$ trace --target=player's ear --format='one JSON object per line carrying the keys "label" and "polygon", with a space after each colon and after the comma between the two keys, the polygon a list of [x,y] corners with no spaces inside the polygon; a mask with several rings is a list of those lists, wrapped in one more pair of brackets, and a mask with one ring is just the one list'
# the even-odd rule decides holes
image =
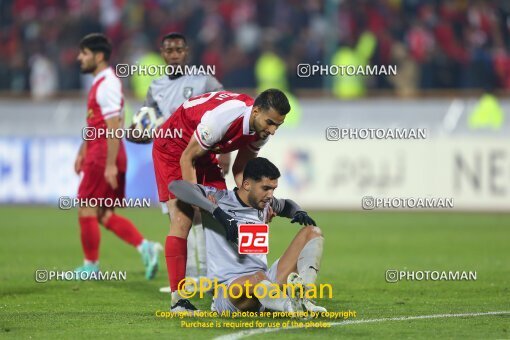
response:
{"label": "player's ear", "polygon": [[245,179],[244,181],[243,179],[242,185],[243,189],[247,191],[250,191],[251,189],[251,184],[249,179]]}
{"label": "player's ear", "polygon": [[104,53],[102,52],[97,52],[93,54],[94,58],[94,62],[97,64],[99,64],[103,59],[104,61]]}

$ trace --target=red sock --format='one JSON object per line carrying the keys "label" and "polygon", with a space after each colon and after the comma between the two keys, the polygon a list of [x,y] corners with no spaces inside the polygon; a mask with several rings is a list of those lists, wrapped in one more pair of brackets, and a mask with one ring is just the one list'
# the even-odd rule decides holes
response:
{"label": "red sock", "polygon": [[167,236],[165,244],[165,252],[167,268],[171,291],[177,291],[178,285],[181,280],[185,278],[186,265],[187,257],[187,241],[186,239],[173,236]]}
{"label": "red sock", "polygon": [[128,219],[118,215],[112,214],[105,225],[105,227],[113,232],[120,238],[126,242],[136,247],[141,244],[144,238],[132,222]]}
{"label": "red sock", "polygon": [[100,238],[100,231],[98,222],[97,217],[93,216],[86,217],[79,217],[79,221],[81,232],[81,241],[86,260],[93,262],[97,262],[98,258]]}

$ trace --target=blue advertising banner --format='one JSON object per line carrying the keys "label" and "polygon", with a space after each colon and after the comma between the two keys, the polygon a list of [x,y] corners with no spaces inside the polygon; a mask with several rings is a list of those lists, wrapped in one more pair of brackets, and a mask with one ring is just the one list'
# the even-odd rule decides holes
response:
{"label": "blue advertising banner", "polygon": [[[74,172],[74,163],[77,152],[82,141],[80,138],[58,137],[26,138],[0,138],[0,204],[12,203],[17,204],[57,204],[59,196],[75,197],[81,177]],[[126,149],[128,156],[128,165],[126,195],[129,198],[149,198],[152,203],[158,202],[157,193],[151,154],[152,145],[141,145],[125,142]]]}

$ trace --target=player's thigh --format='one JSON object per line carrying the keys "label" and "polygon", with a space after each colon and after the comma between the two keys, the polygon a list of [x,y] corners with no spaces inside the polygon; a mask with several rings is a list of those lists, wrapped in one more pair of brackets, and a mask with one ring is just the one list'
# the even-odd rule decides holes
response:
{"label": "player's thigh", "polygon": [[[117,188],[114,190],[104,177],[105,168],[97,165],[90,164],[83,167],[83,176],[78,189],[78,197],[83,200],[94,199],[105,199],[107,198],[123,200],[125,197],[126,173],[120,170],[117,175]],[[101,203],[98,200],[94,202]]]}
{"label": "player's thigh", "polygon": [[99,222],[104,226],[106,226],[108,222],[108,221],[114,213],[114,208],[110,208],[100,207],[98,210],[97,214]]}
{"label": "player's thigh", "polygon": [[299,255],[307,242],[313,238],[321,236],[320,228],[312,226],[307,226],[300,229],[284,253],[280,258],[278,263],[276,280],[280,284],[286,283],[287,277],[291,272],[297,272],[297,262]]}
{"label": "player's thigh", "polygon": [[167,150],[159,148],[154,144],[153,151],[153,160],[156,182],[158,191],[158,195],[160,202],[165,202],[171,199],[177,198],[168,189],[169,184],[174,180],[180,180],[182,177],[179,159],[176,155],[179,151],[175,151],[176,154],[171,154],[172,150]]}
{"label": "player's thigh", "polygon": [[96,166],[92,164],[83,167],[83,176],[80,182],[78,190],[78,196],[82,201],[96,199],[101,198],[105,198],[108,190],[108,184],[104,177],[104,168]]}
{"label": "player's thigh", "polygon": [[187,238],[192,224],[194,213],[192,206],[177,199],[171,199],[166,202],[169,213],[170,221],[170,231],[169,235],[183,238]]}
{"label": "player's thigh", "polygon": [[259,311],[260,307],[260,303],[254,296],[255,286],[259,283],[264,280],[268,280],[268,278],[264,272],[262,271],[256,273],[240,277],[234,280],[229,286],[228,292],[232,294],[229,297],[231,303],[237,308],[242,311]]}
{"label": "player's thigh", "polygon": [[104,177],[104,168],[92,165],[83,166],[83,175],[78,190],[78,197],[83,203],[78,210],[78,215],[82,217],[98,216],[98,205],[100,205],[105,198],[115,198],[115,192],[107,182]]}
{"label": "player's thigh", "polygon": [[98,211],[97,213],[98,209],[97,207],[79,207],[78,210],[78,216],[81,217],[97,217]]}

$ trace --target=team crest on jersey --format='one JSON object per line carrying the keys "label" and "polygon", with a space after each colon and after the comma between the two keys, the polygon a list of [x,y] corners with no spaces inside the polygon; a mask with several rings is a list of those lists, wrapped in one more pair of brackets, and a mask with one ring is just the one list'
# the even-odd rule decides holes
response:
{"label": "team crest on jersey", "polygon": [[197,130],[198,130],[199,135],[202,141],[206,142],[207,143],[211,137],[211,134],[208,127],[204,126],[198,126]]}
{"label": "team crest on jersey", "polygon": [[184,98],[189,99],[193,94],[193,88],[191,87],[184,87],[183,92],[183,94]]}

